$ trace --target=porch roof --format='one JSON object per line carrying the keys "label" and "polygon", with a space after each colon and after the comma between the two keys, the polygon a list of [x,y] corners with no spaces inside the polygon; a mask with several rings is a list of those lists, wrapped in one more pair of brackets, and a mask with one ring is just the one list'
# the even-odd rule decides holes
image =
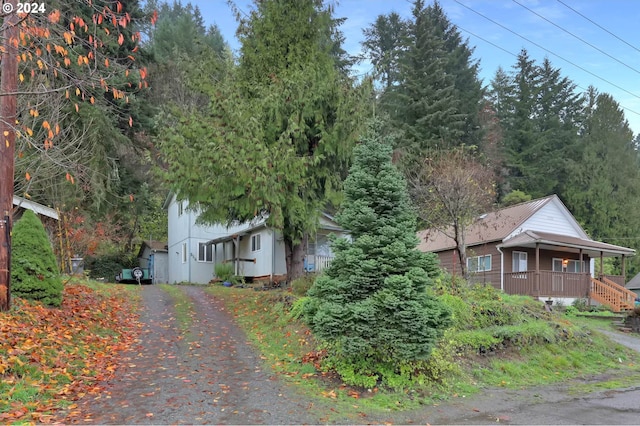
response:
{"label": "porch roof", "polygon": [[266,227],[266,223],[262,221],[262,222],[244,229],[240,231],[230,234],[224,235],[220,237],[208,241],[204,244],[211,245],[216,244],[224,242],[231,241],[237,237],[246,235],[257,229]]}
{"label": "porch roof", "polygon": [[592,240],[537,231],[527,230],[513,237],[503,241],[498,247],[503,248],[524,247],[535,248],[536,244],[540,244],[540,248],[561,251],[572,251],[582,249],[584,254],[585,253],[592,257],[598,257],[601,255],[607,257],[624,255],[629,256],[635,255],[635,250],[628,248]]}

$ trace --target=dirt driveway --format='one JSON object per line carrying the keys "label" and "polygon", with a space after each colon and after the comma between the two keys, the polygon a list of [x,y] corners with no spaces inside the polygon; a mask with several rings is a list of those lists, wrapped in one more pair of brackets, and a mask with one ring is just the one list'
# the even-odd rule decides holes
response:
{"label": "dirt driveway", "polygon": [[190,336],[186,339],[175,320],[174,302],[171,296],[156,286],[144,286],[141,320],[145,325],[140,341],[130,352],[124,354],[126,367],[99,398],[81,401],[78,408],[84,413],[79,423],[108,424],[258,424],[313,423],[316,418],[307,412],[305,402],[297,400],[286,387],[261,368],[261,360],[247,344],[244,334],[235,324],[221,302],[206,294],[202,288],[194,286],[178,286],[192,299],[195,311]]}
{"label": "dirt driveway", "polygon": [[175,317],[174,302],[170,295],[157,286],[144,286],[143,291],[143,309],[140,320],[146,325],[138,344],[124,355],[124,367],[99,397],[83,399],[77,404],[82,416],[67,419],[66,423],[95,424],[311,424],[326,423],[329,417],[332,423],[459,424],[634,424],[640,424],[640,382],[636,387],[577,396],[569,395],[563,385],[521,391],[491,389],[471,398],[457,398],[444,404],[425,407],[418,411],[372,415],[363,418],[354,413],[341,418],[327,416],[331,409],[330,403],[301,397],[266,370],[259,356],[254,352],[222,303],[197,286],[178,286],[194,303],[193,321],[189,336],[179,329]]}

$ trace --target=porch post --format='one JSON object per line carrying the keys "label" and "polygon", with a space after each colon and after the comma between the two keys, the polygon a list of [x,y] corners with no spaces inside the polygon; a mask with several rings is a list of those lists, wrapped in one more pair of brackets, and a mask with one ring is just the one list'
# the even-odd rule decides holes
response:
{"label": "porch post", "polygon": [[601,250],[600,255],[600,270],[599,279],[602,280],[604,276],[603,265],[603,253]]}
{"label": "porch post", "polygon": [[625,256],[626,255],[622,254],[621,259],[621,270],[622,274],[623,282],[626,283],[626,279],[625,262]]}
{"label": "porch post", "polygon": [[540,298],[540,253],[539,244],[540,243],[536,242],[536,271],[535,276],[536,284],[536,297]]}
{"label": "porch post", "polygon": [[234,273],[236,276],[239,275],[239,246],[240,236],[236,234],[236,238],[234,241]]}
{"label": "porch post", "polygon": [[275,263],[276,241],[276,233],[275,229],[272,229],[270,233],[272,238],[271,257],[271,269],[270,280],[270,284],[274,283],[275,267]]}
{"label": "porch post", "polygon": [[582,267],[583,261],[583,250],[584,249],[580,248],[579,253],[579,271],[580,273],[584,272]]}

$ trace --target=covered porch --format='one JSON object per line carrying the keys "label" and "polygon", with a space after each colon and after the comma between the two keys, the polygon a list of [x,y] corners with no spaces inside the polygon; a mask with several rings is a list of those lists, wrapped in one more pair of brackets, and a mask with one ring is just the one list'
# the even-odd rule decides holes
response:
{"label": "covered porch", "polygon": [[[507,294],[524,294],[539,298],[561,298],[565,299],[586,298],[612,306],[615,310],[624,309],[630,298],[629,292],[624,288],[625,280],[625,258],[634,255],[635,251],[631,249],[586,239],[533,231],[526,231],[504,241],[498,248],[503,255],[501,287]],[[616,257],[620,259],[621,275],[606,275],[601,272],[597,273],[591,267],[594,263],[598,263],[600,272],[604,270],[604,257]]]}

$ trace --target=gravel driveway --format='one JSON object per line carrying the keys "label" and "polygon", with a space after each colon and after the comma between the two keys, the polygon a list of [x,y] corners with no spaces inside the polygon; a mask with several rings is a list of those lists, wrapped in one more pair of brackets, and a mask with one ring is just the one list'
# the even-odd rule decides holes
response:
{"label": "gravel driveway", "polygon": [[[326,422],[331,409],[331,401],[310,400],[298,395],[269,372],[262,370],[263,362],[248,344],[245,337],[221,302],[197,286],[177,286],[190,299],[194,310],[189,335],[179,330],[175,318],[174,299],[158,286],[144,286],[141,320],[145,327],[138,344],[124,355],[124,367],[98,398],[88,397],[78,402],[78,409],[82,415],[67,419],[64,423],[99,424],[317,424]],[[573,395],[568,392],[569,383],[522,390],[487,389],[475,396],[466,398],[458,397],[443,403],[408,412],[392,412],[361,416],[355,411],[344,418],[331,417],[331,423],[451,424],[640,424],[640,384],[629,388],[596,392],[585,395]],[[640,337],[611,332],[613,338],[640,351]],[[587,380],[597,381],[605,378]]]}
{"label": "gravel driveway", "polygon": [[248,344],[243,333],[236,325],[222,303],[206,293],[200,286],[178,286],[191,299],[195,310],[190,335],[186,339],[175,321],[174,302],[170,295],[157,286],[143,286],[143,308],[140,321],[146,325],[138,344],[125,355],[125,368],[98,399],[83,400],[78,404],[83,416],[78,422],[97,424],[267,424],[318,423],[318,417],[308,410],[308,403],[295,398],[287,387],[261,368],[262,362]]}

